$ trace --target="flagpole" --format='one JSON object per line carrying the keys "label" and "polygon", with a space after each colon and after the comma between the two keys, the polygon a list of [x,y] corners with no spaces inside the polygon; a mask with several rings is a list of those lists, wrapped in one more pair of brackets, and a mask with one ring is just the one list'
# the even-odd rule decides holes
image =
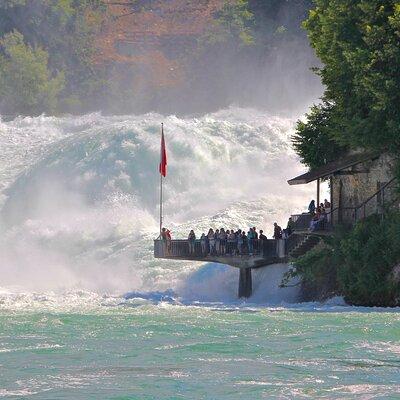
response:
{"label": "flagpole", "polygon": [[[164,174],[160,173],[160,237],[162,232],[163,208],[163,175]],[[163,123],[161,123],[161,137],[163,137]]]}

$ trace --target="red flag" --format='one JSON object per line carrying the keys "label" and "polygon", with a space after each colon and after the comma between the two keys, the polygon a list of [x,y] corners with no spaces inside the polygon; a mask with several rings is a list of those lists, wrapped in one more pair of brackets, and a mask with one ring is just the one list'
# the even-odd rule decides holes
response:
{"label": "red flag", "polygon": [[167,171],[167,159],[165,143],[163,127],[162,125],[161,147],[161,154],[159,167],[159,171],[162,176],[166,177]]}

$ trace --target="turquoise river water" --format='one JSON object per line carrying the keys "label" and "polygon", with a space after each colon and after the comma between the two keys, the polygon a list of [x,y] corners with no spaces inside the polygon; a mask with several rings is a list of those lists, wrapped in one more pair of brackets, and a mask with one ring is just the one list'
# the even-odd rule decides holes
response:
{"label": "turquoise river water", "polygon": [[105,304],[86,310],[55,311],[50,309],[33,312],[1,312],[0,317],[0,396],[7,398],[62,399],[246,399],[277,398],[281,399],[308,398],[344,399],[400,398],[400,345],[399,341],[400,315],[395,311],[359,309],[340,306],[255,307],[216,305],[178,305],[161,302],[157,304],[123,301],[104,299]]}

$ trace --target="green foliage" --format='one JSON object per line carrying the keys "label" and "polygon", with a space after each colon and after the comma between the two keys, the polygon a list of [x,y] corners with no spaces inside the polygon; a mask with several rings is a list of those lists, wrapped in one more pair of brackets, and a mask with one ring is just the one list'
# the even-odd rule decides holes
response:
{"label": "green foliage", "polygon": [[306,116],[306,122],[299,120],[296,128],[296,132],[292,139],[293,146],[301,158],[302,162],[311,168],[316,168],[338,158],[342,153],[346,151],[346,147],[337,143],[333,138],[332,127],[338,125],[331,123],[334,118],[333,110],[334,106],[326,102],[318,106],[313,106],[310,112]]}
{"label": "green foliage", "polygon": [[[51,96],[59,98],[59,106],[63,111],[80,112],[88,109],[88,105],[103,89],[103,73],[92,66],[92,58],[94,50],[93,44],[94,38],[100,27],[100,15],[104,9],[101,0],[39,0],[33,1],[13,0],[0,5],[0,36],[4,37],[15,31],[20,32],[26,45],[43,58],[42,51],[47,54],[46,67],[49,72],[48,91],[55,93]],[[32,102],[32,98],[12,102],[15,108],[11,110],[4,96],[1,103],[7,105],[7,112],[17,113],[46,112],[54,112],[57,101],[39,101],[35,106],[26,104]],[[59,77],[59,83],[64,75],[64,85],[57,84],[53,77]],[[6,78],[5,84],[12,88],[13,83]],[[3,49],[3,59],[10,59]],[[3,79],[12,75],[3,73]],[[30,72],[26,71],[22,74],[25,76]],[[62,85],[62,92],[57,91]],[[6,112],[3,106],[1,111]],[[21,89],[18,93],[22,94]]]}
{"label": "green foliage", "polygon": [[[338,117],[331,123],[340,125],[335,131],[335,125],[331,125],[330,129],[338,143],[359,147],[398,151],[400,144],[400,75],[397,68],[400,63],[400,4],[394,0],[358,0],[354,1],[336,0],[315,0],[315,6],[304,25],[308,32],[311,44],[324,65],[318,71],[326,88],[324,98],[334,107],[334,114]],[[324,124],[321,129],[327,129]]]}
{"label": "green foliage", "polygon": [[40,48],[34,49],[24,43],[23,37],[19,32],[15,31],[6,35],[1,42],[2,49],[4,54],[0,59],[0,78],[1,86],[0,91],[5,111],[10,113],[18,110],[23,113],[32,115],[39,114],[44,111],[49,112],[54,112],[57,107],[57,102],[58,96],[63,88],[64,82],[64,76],[62,72],[52,77],[48,67],[48,53]]}
{"label": "green foliage", "polygon": [[289,6],[285,7],[287,2],[280,0],[248,0],[249,8],[254,16],[255,36],[257,40],[273,46],[282,40],[286,40],[289,38],[299,38],[303,39],[305,32],[301,28],[301,22],[306,18],[308,11],[312,6],[312,0],[291,0]]}
{"label": "green foliage", "polygon": [[210,45],[224,45],[225,43],[233,40],[237,45],[250,45],[254,44],[254,39],[252,35],[251,27],[253,20],[253,15],[249,10],[247,0],[236,0],[234,1],[225,1],[225,2],[222,8],[216,15],[212,25],[200,39],[199,41],[203,46]]}
{"label": "green foliage", "polygon": [[400,263],[400,211],[387,213],[384,217],[376,215],[361,221],[350,231],[340,230],[336,232],[334,238],[326,239],[324,246],[317,247],[295,260],[295,266],[286,276],[282,284],[286,284],[294,277],[299,277],[305,288],[315,296],[321,298],[334,294],[343,295],[349,304],[369,306],[400,306],[400,282],[396,282],[392,275],[393,268]]}
{"label": "green foliage", "polygon": [[288,283],[290,279],[301,276],[303,282],[317,286],[321,286],[321,281],[324,280],[327,274],[326,267],[331,264],[330,260],[331,258],[332,252],[329,248],[325,247],[322,248],[318,247],[308,252],[303,256],[296,261],[296,266],[294,269],[290,270],[288,274],[285,278],[285,282]]}
{"label": "green foliage", "polygon": [[373,216],[358,224],[340,243],[340,250],[344,260],[338,267],[338,280],[346,300],[353,304],[373,306],[395,306],[400,304],[400,283],[390,279],[392,270],[400,261],[400,243],[398,239],[400,235],[400,212],[394,212],[387,215],[382,219],[378,216]]}

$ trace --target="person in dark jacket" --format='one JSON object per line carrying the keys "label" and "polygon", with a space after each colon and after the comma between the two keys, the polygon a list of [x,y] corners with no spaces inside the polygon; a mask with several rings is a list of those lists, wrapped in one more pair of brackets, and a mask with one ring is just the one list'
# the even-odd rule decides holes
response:
{"label": "person in dark jacket", "polygon": [[259,233],[259,240],[262,241],[263,241],[267,240],[267,236],[265,234],[264,236],[263,230],[260,230]]}
{"label": "person in dark jacket", "polygon": [[280,226],[275,222],[274,225],[274,239],[282,239],[282,230]]}
{"label": "person in dark jacket", "polygon": [[294,222],[292,218],[293,217],[289,217],[289,219],[287,224],[286,233],[287,231],[287,236],[289,236],[293,233],[294,229]]}
{"label": "person in dark jacket", "polygon": [[310,214],[314,214],[316,209],[315,200],[311,200],[311,201],[308,207],[308,210]]}

